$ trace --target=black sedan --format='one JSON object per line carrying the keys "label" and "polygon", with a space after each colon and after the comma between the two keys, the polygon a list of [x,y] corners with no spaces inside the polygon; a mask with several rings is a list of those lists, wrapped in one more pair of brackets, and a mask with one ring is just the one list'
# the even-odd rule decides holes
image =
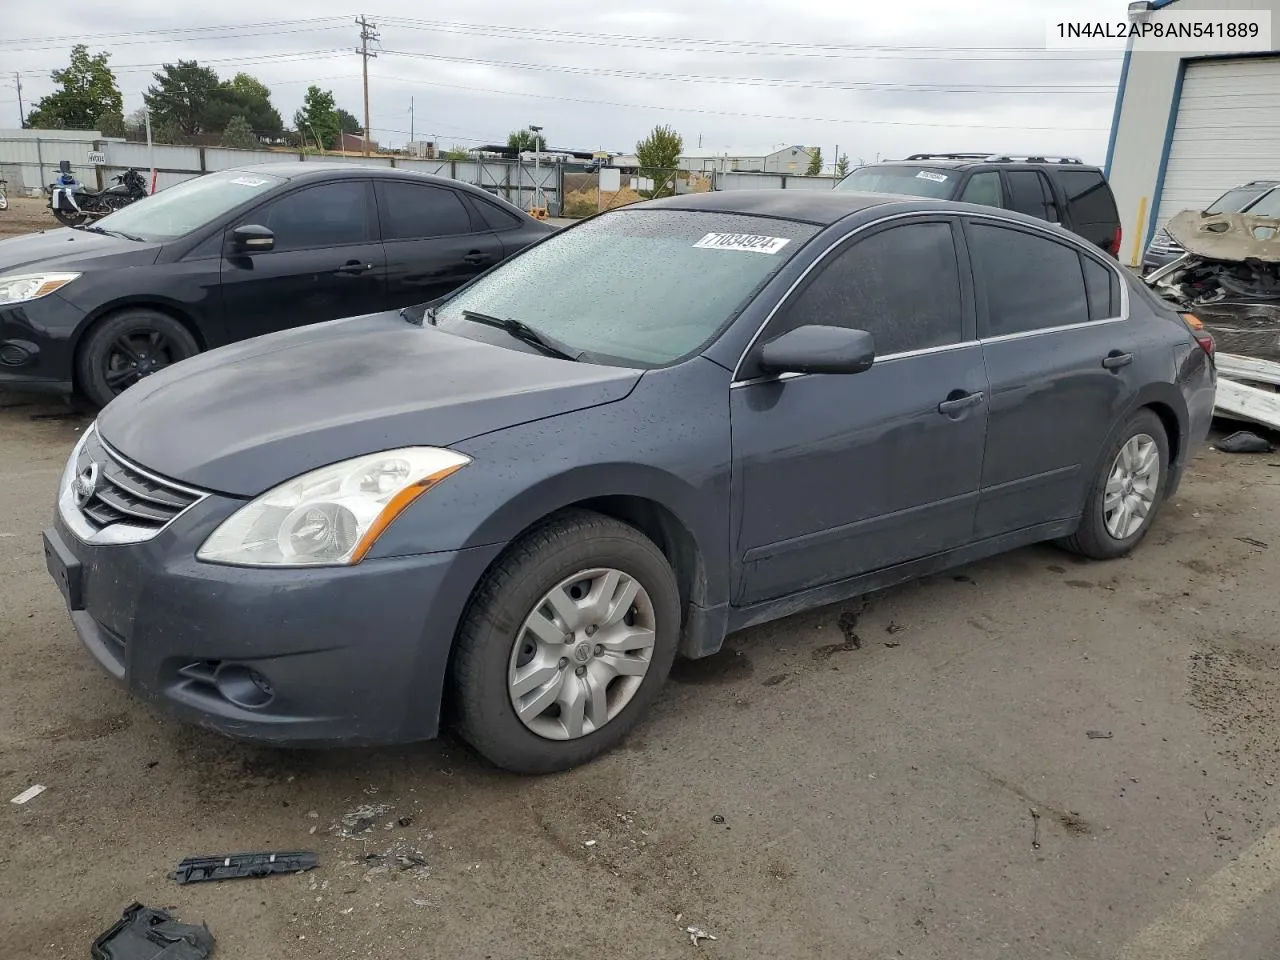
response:
{"label": "black sedan", "polygon": [[59,229],[0,241],[0,385],[79,392],[99,407],[148,374],[207,349],[291,327],[413,305],[438,298],[554,230],[494,196],[461,182],[394,169],[326,163],[286,162],[225,171],[187,181],[108,216],[89,228]]}

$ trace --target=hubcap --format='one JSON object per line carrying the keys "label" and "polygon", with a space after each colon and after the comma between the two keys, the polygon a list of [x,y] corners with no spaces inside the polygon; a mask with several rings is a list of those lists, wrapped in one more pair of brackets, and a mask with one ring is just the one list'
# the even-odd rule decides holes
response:
{"label": "hubcap", "polygon": [[515,638],[508,671],[509,697],[519,719],[533,733],[551,740],[574,740],[600,729],[626,707],[641,686],[651,663],[655,634],[655,620],[652,600],[636,579],[614,568],[595,568],[574,573],[547,592],[525,619]]}
{"label": "hubcap", "polygon": [[104,372],[106,383],[117,394],[139,380],[166,367],[181,358],[166,336],[157,330],[137,329],[119,336],[111,345],[105,359]]}
{"label": "hubcap", "polygon": [[1125,540],[1137,533],[1143,526],[1154,503],[1159,484],[1161,467],[1159,449],[1153,438],[1145,434],[1136,434],[1122,446],[1111,468],[1103,495],[1104,522],[1108,533],[1117,540]]}

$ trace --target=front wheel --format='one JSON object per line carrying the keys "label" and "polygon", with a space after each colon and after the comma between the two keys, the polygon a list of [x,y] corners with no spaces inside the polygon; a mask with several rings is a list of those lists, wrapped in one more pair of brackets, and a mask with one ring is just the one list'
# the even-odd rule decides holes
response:
{"label": "front wheel", "polygon": [[58,221],[65,226],[70,227],[75,227],[81,225],[88,219],[86,214],[82,211],[68,210],[61,207],[57,207],[52,209],[53,214]]}
{"label": "front wheel", "polygon": [[548,522],[517,541],[486,575],[472,600],[459,631],[451,676],[460,732],[479,752],[498,766],[517,773],[547,773],[580,765],[617,744],[649,707],[666,678],[674,658],[680,626],[679,592],[671,567],[655,544],[633,527],[593,512],[577,511]]}
{"label": "front wheel", "polygon": [[99,322],[90,332],[79,352],[77,365],[78,385],[85,397],[97,407],[103,407],[121,392],[141,379],[199,352],[199,344],[188,330],[174,318],[155,310],[140,308],[121,311]]}
{"label": "front wheel", "polygon": [[1128,554],[1147,533],[1163,500],[1168,479],[1169,453],[1167,434],[1160,418],[1148,408],[1137,412],[1123,427],[1108,447],[1098,474],[1092,483],[1078,531],[1063,542],[1068,549],[1093,559],[1113,559]]}

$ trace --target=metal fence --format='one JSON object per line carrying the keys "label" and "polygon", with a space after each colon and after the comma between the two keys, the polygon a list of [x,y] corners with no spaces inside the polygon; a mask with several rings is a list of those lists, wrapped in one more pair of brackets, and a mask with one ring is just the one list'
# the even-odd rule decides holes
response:
{"label": "metal fence", "polygon": [[[380,156],[365,157],[172,145],[154,145],[113,140],[57,138],[0,138],[0,179],[8,180],[11,195],[34,194],[57,177],[59,160],[68,160],[76,177],[89,186],[110,186],[111,178],[131,168],[147,172],[154,162],[159,190],[207,173],[256,164],[294,160],[332,162],[413,170],[470,183],[527,210],[541,202],[554,217],[560,212],[564,170],[561,164],[534,165],[525,162],[497,160],[471,161],[429,160]],[[103,154],[104,163],[91,162],[90,153]]]}
{"label": "metal fence", "polygon": [[829,176],[811,176],[784,174],[737,172],[718,172],[713,173],[713,189],[718,191],[752,189],[786,189],[831,190],[839,182],[837,178]]}

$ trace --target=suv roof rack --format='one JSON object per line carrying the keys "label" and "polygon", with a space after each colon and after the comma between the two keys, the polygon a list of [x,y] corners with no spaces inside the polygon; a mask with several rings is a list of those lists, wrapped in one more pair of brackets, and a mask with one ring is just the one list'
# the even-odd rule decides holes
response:
{"label": "suv roof rack", "polygon": [[910,161],[925,160],[971,160],[996,163],[1017,162],[1056,164],[1070,164],[1083,165],[1083,160],[1076,157],[1053,155],[1020,155],[971,152],[973,153],[928,153],[914,154],[906,158]]}

